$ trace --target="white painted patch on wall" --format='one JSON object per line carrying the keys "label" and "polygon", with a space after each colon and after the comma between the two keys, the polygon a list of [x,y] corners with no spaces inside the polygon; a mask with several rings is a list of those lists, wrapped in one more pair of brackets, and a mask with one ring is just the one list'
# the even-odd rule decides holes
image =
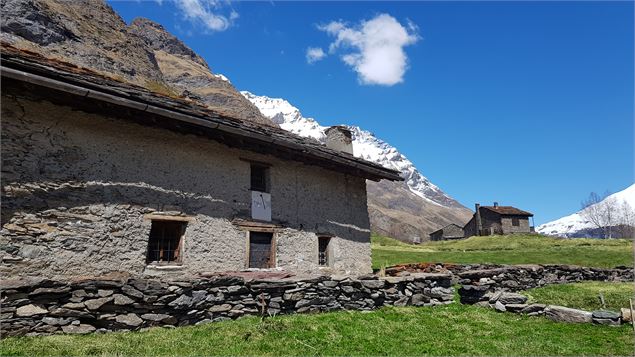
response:
{"label": "white painted patch on wall", "polygon": [[251,205],[252,219],[259,220],[267,221],[271,221],[271,197],[270,193],[255,191],[251,191],[252,195],[251,199],[252,203]]}

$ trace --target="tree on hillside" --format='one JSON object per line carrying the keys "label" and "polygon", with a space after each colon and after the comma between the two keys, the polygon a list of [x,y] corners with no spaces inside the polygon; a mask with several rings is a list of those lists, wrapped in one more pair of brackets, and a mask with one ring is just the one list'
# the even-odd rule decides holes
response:
{"label": "tree on hillside", "polygon": [[622,238],[635,238],[635,210],[628,202],[624,201],[619,207],[619,223],[620,221],[619,230],[619,236]]}
{"label": "tree on hillside", "polygon": [[612,238],[613,227],[617,225],[618,207],[618,203],[614,198],[610,197],[608,192],[603,196],[600,195],[592,191],[587,200],[582,202],[582,207],[581,216],[587,220],[602,232],[603,238]]}
{"label": "tree on hillside", "polygon": [[621,201],[609,196],[608,192],[601,196],[592,191],[587,200],[582,202],[582,207],[581,216],[595,226],[601,233],[603,238],[635,238],[635,210],[625,201]]}

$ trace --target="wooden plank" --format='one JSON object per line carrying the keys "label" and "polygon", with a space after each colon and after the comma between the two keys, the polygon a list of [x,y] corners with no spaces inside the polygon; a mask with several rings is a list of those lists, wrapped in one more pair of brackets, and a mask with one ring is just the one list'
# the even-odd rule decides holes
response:
{"label": "wooden plank", "polygon": [[144,214],[143,219],[147,221],[150,220],[172,221],[185,222],[190,222],[195,220],[195,217],[191,216],[176,216],[172,215],[152,214]]}

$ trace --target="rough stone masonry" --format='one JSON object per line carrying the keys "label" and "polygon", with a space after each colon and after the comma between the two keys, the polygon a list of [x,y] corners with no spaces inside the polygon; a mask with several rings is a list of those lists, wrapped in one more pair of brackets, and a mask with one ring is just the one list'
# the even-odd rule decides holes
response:
{"label": "rough stone masonry", "polygon": [[[279,224],[267,228],[273,235],[273,267],[297,274],[363,274],[371,272],[369,222],[366,203],[366,186],[363,178],[254,152],[230,148],[208,139],[140,125],[16,95],[3,86],[2,100],[2,225],[0,248],[3,257],[0,272],[4,278],[43,276],[50,278],[123,272],[147,276],[166,275],[195,275],[202,272],[243,270],[248,267],[248,236],[250,229],[235,222],[237,218],[250,217],[250,161],[264,162],[268,164],[272,219]],[[185,222],[181,265],[167,267],[147,265],[146,255],[152,222],[157,219],[169,219]],[[318,266],[318,235],[330,236],[328,266]]]}
{"label": "rough stone masonry", "polygon": [[3,283],[1,324],[3,336],[101,332],[120,330],[136,330],[153,326],[182,326],[236,318],[247,315],[273,316],[277,314],[304,313],[339,310],[369,310],[388,305],[399,306],[430,306],[452,303],[454,294],[450,274],[416,274],[406,277],[392,277],[380,278],[369,276],[357,278],[320,276],[308,279],[289,278],[285,279],[249,280],[236,276],[219,276],[189,280],[146,279],[124,276],[108,279],[78,279],[68,282],[38,279],[30,280],[8,280]]}

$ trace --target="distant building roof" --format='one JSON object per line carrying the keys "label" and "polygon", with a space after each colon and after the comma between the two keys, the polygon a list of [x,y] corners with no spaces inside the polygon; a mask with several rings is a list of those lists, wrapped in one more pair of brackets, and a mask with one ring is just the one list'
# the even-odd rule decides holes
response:
{"label": "distant building roof", "polygon": [[533,216],[533,214],[529,212],[521,210],[517,208],[510,206],[481,206],[482,209],[487,209],[493,212],[503,215],[529,216]]}

